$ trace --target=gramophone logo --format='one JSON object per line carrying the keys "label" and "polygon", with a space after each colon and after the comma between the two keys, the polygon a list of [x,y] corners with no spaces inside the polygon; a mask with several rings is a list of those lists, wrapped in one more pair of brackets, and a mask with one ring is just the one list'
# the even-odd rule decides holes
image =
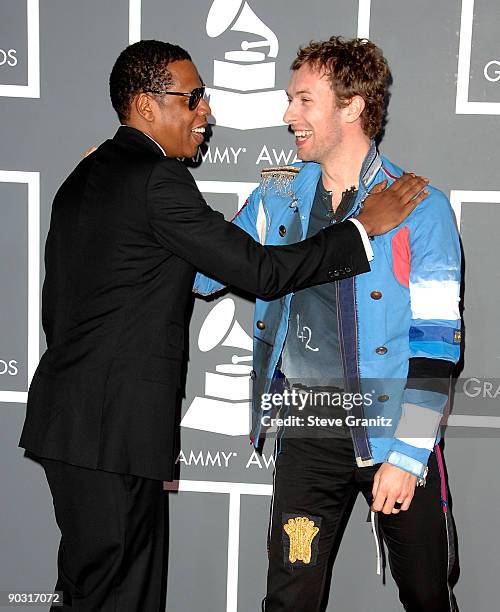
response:
{"label": "gramophone logo", "polygon": [[198,345],[200,352],[210,352],[219,346],[230,347],[247,353],[242,355],[234,354],[230,363],[216,365],[215,372],[206,372],[204,395],[195,397],[181,422],[183,427],[233,436],[246,435],[250,432],[250,378],[252,355],[252,340],[235,318],[236,305],[232,298],[225,298],[216,304],[206,318],[199,332]]}
{"label": "gramophone logo", "polygon": [[223,59],[214,59],[213,87],[208,89],[213,116],[217,125],[244,130],[283,125],[283,115],[286,109],[286,96],[284,90],[275,90],[276,59],[280,45],[275,34],[253,11],[246,0],[214,0],[208,14],[205,30],[210,38],[222,37],[227,30],[250,34],[252,38],[258,37],[258,40],[242,40],[241,49],[225,51]]}

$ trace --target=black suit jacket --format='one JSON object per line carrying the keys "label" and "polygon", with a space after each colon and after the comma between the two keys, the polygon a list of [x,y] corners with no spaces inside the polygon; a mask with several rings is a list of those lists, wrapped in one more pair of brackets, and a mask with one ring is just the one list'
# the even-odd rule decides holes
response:
{"label": "black suit jacket", "polygon": [[35,454],[81,466],[166,480],[173,476],[176,412],[192,283],[196,269],[248,291],[270,298],[298,288],[370,270],[358,231],[352,223],[339,224],[300,244],[281,247],[263,247],[206,205],[189,171],[176,159],[165,157],[157,145],[140,131],[122,126],[114,137],[81,162],[60,188],[54,200],[45,256],[46,274],[43,290],[42,315],[48,348],[42,357],[29,390],[27,413],[20,445]]}

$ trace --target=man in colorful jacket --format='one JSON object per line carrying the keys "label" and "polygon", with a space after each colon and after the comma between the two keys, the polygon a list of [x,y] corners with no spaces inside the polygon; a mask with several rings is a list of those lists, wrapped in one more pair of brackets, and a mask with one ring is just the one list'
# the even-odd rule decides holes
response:
{"label": "man in colorful jacket", "polygon": [[[452,588],[454,569],[454,524],[449,510],[440,441],[440,423],[447,403],[450,375],[460,353],[460,247],[455,221],[448,199],[438,190],[429,186],[430,196],[396,229],[371,241],[373,256],[370,273],[308,289],[272,301],[256,300],[254,327],[253,414],[252,440],[257,446],[264,428],[279,425],[269,539],[269,569],[265,612],[320,610],[325,597],[327,568],[335,556],[357,493],[361,491],[372,508],[372,521],[378,547],[382,538],[388,547],[391,570],[405,609],[412,612],[457,611]],[[293,63],[288,93],[289,103],[284,119],[295,135],[299,163],[289,167],[263,170],[261,182],[233,222],[264,244],[285,244],[304,239],[327,225],[357,216],[371,187],[382,180],[392,183],[403,171],[378,153],[374,140],[382,128],[390,72],[380,49],[367,40],[334,38],[302,48]],[[223,285],[198,274],[194,291],[205,294],[219,290]],[[267,409],[281,405],[280,419]]]}

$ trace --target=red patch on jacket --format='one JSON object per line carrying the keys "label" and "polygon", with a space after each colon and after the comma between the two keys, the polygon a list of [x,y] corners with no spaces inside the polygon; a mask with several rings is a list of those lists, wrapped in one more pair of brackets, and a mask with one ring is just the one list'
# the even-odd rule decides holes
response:
{"label": "red patch on jacket", "polygon": [[409,227],[405,226],[398,231],[392,238],[392,257],[393,273],[400,284],[406,287],[409,287],[409,282],[411,262],[411,256],[409,240],[410,234]]}

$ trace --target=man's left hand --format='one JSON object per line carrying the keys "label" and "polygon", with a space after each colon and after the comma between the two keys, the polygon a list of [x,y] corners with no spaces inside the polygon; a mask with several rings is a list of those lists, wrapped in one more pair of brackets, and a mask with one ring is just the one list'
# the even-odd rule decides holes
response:
{"label": "man's left hand", "polygon": [[[381,511],[385,514],[396,514],[409,508],[414,495],[417,480],[416,476],[400,468],[388,463],[384,463],[375,474],[372,492],[373,496],[372,511],[377,512]],[[394,507],[396,501],[400,507]]]}

